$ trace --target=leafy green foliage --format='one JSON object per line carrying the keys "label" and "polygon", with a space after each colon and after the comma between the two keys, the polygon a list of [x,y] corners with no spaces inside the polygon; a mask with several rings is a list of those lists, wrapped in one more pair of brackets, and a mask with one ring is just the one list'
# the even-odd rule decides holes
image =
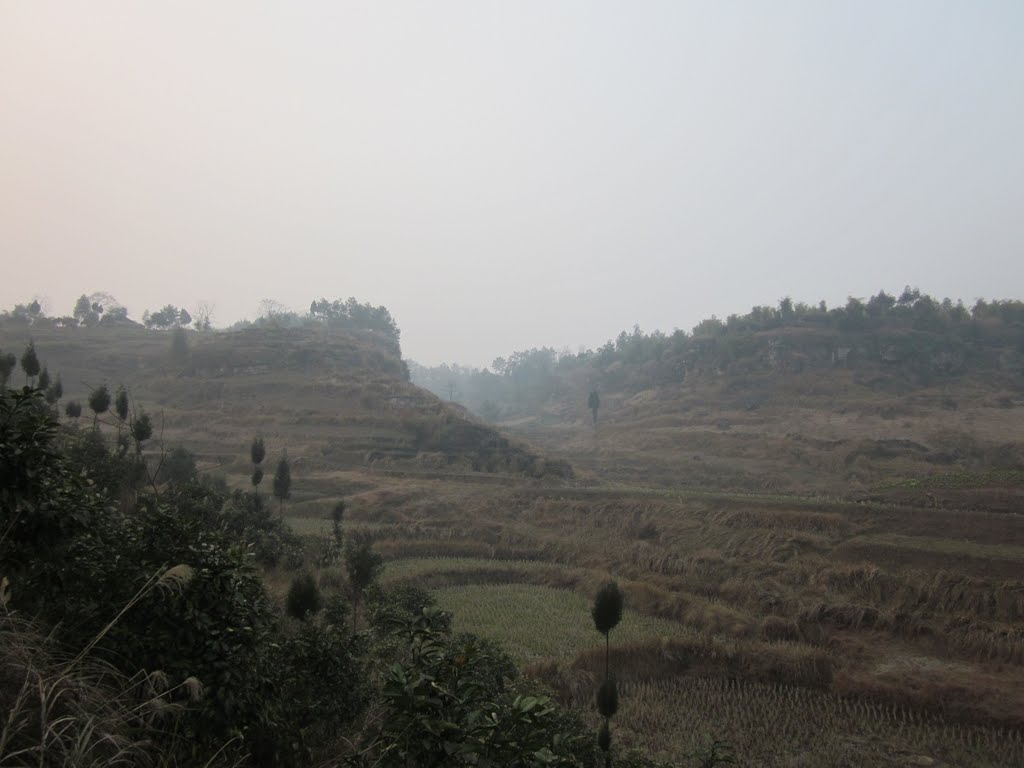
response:
{"label": "leafy green foliage", "polygon": [[65,407],[65,415],[70,418],[77,419],[81,416],[82,411],[82,407],[80,402],[76,400],[69,400]]}
{"label": "leafy green foliage", "polygon": [[578,721],[566,716],[549,697],[519,690],[509,678],[495,679],[490,661],[495,649],[483,646],[472,635],[451,639],[445,634],[443,613],[436,608],[428,608],[404,626],[406,654],[385,673],[381,694],[384,711],[377,731],[369,735],[369,742],[352,762],[357,765],[400,766],[415,765],[424,767],[448,765],[503,766],[522,768],[541,766],[580,766],[593,764],[592,742]]}
{"label": "leafy green foliage", "polygon": [[99,415],[108,411],[111,404],[111,396],[107,387],[104,383],[91,392],[88,399],[89,408],[94,412],[94,425]]}
{"label": "leafy green foliage", "polygon": [[309,319],[336,328],[371,331],[379,335],[396,355],[400,353],[400,331],[394,319],[385,307],[359,303],[355,298],[351,297],[345,301],[337,300],[330,302],[323,298],[310,304]]}
{"label": "leafy green foliage", "polygon": [[[312,577],[296,579],[289,601],[290,612],[308,617],[300,624],[281,621],[256,568],[262,547],[272,559],[284,557],[293,540],[253,493],[233,492],[193,477],[171,485],[162,495],[123,495],[125,476],[138,461],[111,451],[98,431],[59,427],[41,391],[28,389],[0,396],[0,525],[7,533],[0,541],[0,559],[13,585],[6,609],[36,616],[55,642],[105,661],[127,674],[158,670],[170,690],[195,689],[195,698],[176,708],[172,728],[140,722],[138,735],[168,765],[204,765],[223,746],[231,763],[291,766],[319,764],[336,757],[373,694],[366,664],[367,643],[375,637],[394,663],[386,667],[379,693],[378,712],[351,763],[361,765],[583,766],[593,764],[595,742],[580,722],[519,680],[515,664],[496,644],[467,635],[450,636],[450,616],[433,605],[430,594],[414,586],[383,590],[371,589],[382,564],[370,538],[358,535],[346,541],[346,566],[353,589],[370,592],[372,633],[350,634],[344,604],[334,595],[323,613],[308,619],[318,601]],[[343,508],[334,515],[340,533]]]}
{"label": "leafy green foliage", "polygon": [[299,765],[320,764],[337,754],[339,738],[345,735],[345,728],[363,712],[371,698],[372,692],[368,671],[362,661],[367,650],[361,638],[349,636],[344,630],[344,624],[303,622],[298,632],[287,637],[269,657],[276,668],[274,676],[279,682],[275,695],[279,700],[279,716],[286,726],[282,731],[293,734],[300,746],[285,753],[284,757],[295,757]]}
{"label": "leafy green foliage", "polygon": [[1024,352],[1024,301],[979,301],[969,310],[962,302],[930,297],[908,287],[897,298],[882,291],[866,300],[851,298],[843,306],[810,305],[784,297],[776,306],[754,306],[749,313],[704,319],[690,331],[645,332],[636,326],[595,349],[561,354],[549,347],[521,350],[494,360],[489,370],[451,365],[428,367],[410,364],[413,381],[445,399],[453,387],[468,407],[478,411],[489,401],[507,411],[532,411],[563,394],[568,386],[585,378],[607,390],[637,391],[681,382],[688,376],[717,371],[745,371],[777,367],[788,370],[879,365],[919,383],[949,379],[973,370],[990,370],[1006,365],[995,361]]}
{"label": "leafy green foliage", "polygon": [[[436,600],[430,591],[409,583],[400,583],[383,588],[375,584],[367,590],[366,597],[369,624],[379,632],[387,633],[404,626],[417,619],[425,609],[433,609],[438,605]],[[451,628],[451,615],[444,611],[432,614],[432,626],[439,631],[448,632]]]}
{"label": "leafy green foliage", "polygon": [[294,578],[287,593],[286,604],[287,613],[294,618],[301,620],[306,620],[321,610],[323,603],[322,596],[314,578],[311,574],[305,573]]}
{"label": "leafy green foliage", "polygon": [[82,531],[100,511],[101,500],[94,491],[92,484],[64,462],[56,447],[57,425],[39,390],[5,391],[0,398],[0,527],[6,534],[0,538],[0,562],[4,563],[6,576],[16,583],[29,571],[35,572],[39,564],[34,562],[34,555],[48,557],[63,554],[66,539]]}
{"label": "leafy green foliage", "polygon": [[0,323],[25,326],[34,325],[41,325],[46,323],[48,319],[43,311],[40,302],[35,299],[28,303],[18,304],[10,311],[0,312]]}
{"label": "leafy green foliage", "polygon": [[186,326],[192,322],[191,315],[183,308],[179,308],[173,305],[169,304],[154,312],[145,311],[143,315],[143,323],[147,328],[160,329],[174,328],[182,326]]}
{"label": "leafy green foliage", "polygon": [[255,494],[236,491],[223,503],[216,520],[226,533],[248,545],[256,562],[267,567],[282,565],[291,570],[301,566],[303,556],[301,540],[290,530],[278,516],[274,515],[261,498]]}
{"label": "leafy green foliage", "polygon": [[348,626],[351,609],[348,601],[341,593],[335,593],[327,597],[324,602],[324,607],[322,613],[322,619],[325,624],[329,624],[342,629]]}
{"label": "leafy green foliage", "polygon": [[265,457],[266,451],[264,442],[262,437],[254,437],[250,449],[250,455],[254,468],[251,477],[251,481],[257,500],[259,487],[264,477],[264,472],[261,466],[260,466]]}
{"label": "leafy green foliage", "polygon": [[73,317],[77,324],[83,326],[93,326],[100,322],[100,317],[103,311],[103,307],[100,303],[91,301],[89,297],[83,294],[77,300],[73,310]]}
{"label": "leafy green foliage", "polygon": [[173,733],[156,729],[145,736],[164,750],[168,764],[201,764],[230,742],[259,765],[304,765],[313,749],[310,739],[325,739],[327,731],[355,718],[367,701],[355,647],[335,626],[287,635],[282,629],[253,562],[252,550],[231,531],[232,517],[220,512],[227,498],[213,485],[189,483],[159,502],[146,496],[123,512],[89,475],[94,467],[102,474],[122,470],[124,459],[110,453],[93,430],[68,443],[75,453],[64,457],[57,443],[58,426],[40,391],[28,389],[0,396],[0,530],[0,560],[12,585],[6,608],[32,615],[49,625],[54,641],[98,655],[131,676],[140,670],[159,670],[172,687],[197,679],[205,690],[203,697],[181,712]]}
{"label": "leafy green foliage", "polygon": [[135,418],[132,424],[131,435],[141,453],[141,444],[152,437],[153,431],[153,426],[150,418],[148,414],[143,411]]}
{"label": "leafy green foliage", "polygon": [[353,600],[354,614],[358,614],[358,606],[366,589],[376,580],[383,566],[383,558],[372,549],[372,538],[364,534],[351,537],[345,544],[345,565]]}
{"label": "leafy green foliage", "polygon": [[160,479],[169,483],[173,486],[181,486],[196,480],[198,476],[195,457],[193,453],[181,446],[176,446],[168,452],[160,472]]}
{"label": "leafy green foliage", "polygon": [[130,486],[131,469],[123,451],[111,452],[100,432],[93,430],[82,430],[74,429],[69,431],[64,442],[63,459],[73,471],[88,475],[98,490],[105,495],[116,498]]}
{"label": "leafy green foliage", "polygon": [[331,537],[324,541],[323,548],[318,560],[319,567],[329,568],[338,564],[342,559],[344,550],[343,546],[344,540],[342,526],[345,509],[345,501],[339,500],[332,509],[331,516],[332,526]]}
{"label": "leafy green foliage", "polygon": [[29,381],[33,380],[39,373],[40,369],[40,365],[36,351],[33,342],[28,342],[20,360],[21,367],[26,376]]}

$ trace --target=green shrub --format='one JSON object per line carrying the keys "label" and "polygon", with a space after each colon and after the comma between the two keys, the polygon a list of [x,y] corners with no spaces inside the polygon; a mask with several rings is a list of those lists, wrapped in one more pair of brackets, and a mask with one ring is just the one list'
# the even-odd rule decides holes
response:
{"label": "green shrub", "polygon": [[[166,764],[205,764],[215,755],[250,754],[250,763],[283,766],[302,764],[325,733],[309,728],[308,714],[314,712],[319,722],[336,724],[353,718],[366,702],[352,648],[334,627],[289,637],[280,625],[245,536],[254,533],[285,533],[248,513],[259,507],[221,512],[224,493],[212,485],[189,483],[160,500],[146,495],[129,504],[117,504],[87,475],[94,464],[102,472],[117,468],[117,460],[101,442],[90,439],[71,460],[58,450],[56,424],[40,392],[0,392],[0,531],[0,561],[11,586],[5,609],[37,617],[54,642],[78,652],[71,666],[92,659],[112,665],[125,675],[158,671],[172,689],[194,679],[204,690],[203,697],[182,710],[173,728],[140,726],[139,738],[151,744]],[[343,682],[343,690],[325,691],[323,681]],[[288,663],[288,658],[300,658],[302,667]]]}
{"label": "green shrub", "polygon": [[297,633],[280,643],[279,648],[272,656],[278,684],[274,695],[280,703],[279,716],[285,726],[282,731],[293,735],[300,747],[291,753],[300,765],[321,764],[335,752],[336,742],[345,735],[344,728],[362,713],[370,699],[371,691],[368,672],[360,660],[367,650],[361,637],[351,637],[342,626],[310,621],[304,623]]}
{"label": "green shrub", "polygon": [[405,657],[391,666],[383,679],[380,725],[366,735],[352,764],[379,767],[497,765],[513,768],[594,765],[595,753],[591,735],[575,717],[559,709],[550,698],[519,689],[503,676],[495,675],[495,668],[503,668],[506,663],[492,658],[493,647],[467,635],[451,640],[444,629],[444,614],[437,607],[424,609],[418,618],[406,623],[398,634],[406,639]]}
{"label": "green shrub", "polygon": [[349,602],[342,594],[336,593],[327,597],[325,601],[322,615],[324,623],[343,629],[348,626],[351,611],[351,607]]}
{"label": "green shrub", "polygon": [[[372,628],[384,633],[392,631],[397,627],[403,626],[419,617],[424,609],[436,607],[436,600],[430,591],[411,584],[398,584],[386,587],[374,585],[367,590],[366,598],[368,622]],[[451,614],[444,612],[436,617],[434,623],[435,628],[447,632],[451,627]]]}
{"label": "green shrub", "polygon": [[322,599],[320,591],[312,575],[307,573],[295,578],[292,582],[287,595],[286,604],[287,613],[295,619],[305,620],[320,611],[322,606]]}
{"label": "green shrub", "polygon": [[220,512],[219,523],[227,534],[252,546],[256,562],[267,567],[282,565],[290,571],[302,566],[304,558],[304,550],[301,541],[258,495],[236,490],[225,502]]}

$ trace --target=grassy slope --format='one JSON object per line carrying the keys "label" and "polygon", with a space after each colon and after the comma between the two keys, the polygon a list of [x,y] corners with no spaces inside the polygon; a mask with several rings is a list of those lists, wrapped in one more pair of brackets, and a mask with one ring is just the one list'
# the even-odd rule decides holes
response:
{"label": "grassy slope", "polygon": [[[406,382],[402,362],[368,338],[337,331],[253,329],[237,332],[189,333],[189,354],[176,358],[172,355],[170,334],[131,327],[93,329],[0,328],[0,348],[20,353],[30,333],[40,359],[53,375],[61,373],[66,399],[78,399],[85,407],[90,390],[105,382],[112,391],[122,384],[130,390],[134,403],[154,416],[157,432],[166,446],[183,445],[196,453],[202,464],[226,473],[233,482],[244,484],[249,472],[248,445],[255,434],[265,436],[269,471],[284,450],[292,458],[298,500],[348,492],[338,472],[371,466],[380,470],[544,473],[535,453],[504,438],[455,407]],[[15,384],[23,383],[20,371],[12,377]],[[92,414],[84,407],[83,422],[88,422]]]}
{"label": "grassy slope", "polygon": [[[970,374],[931,387],[914,386],[897,372],[868,364],[854,371],[839,367],[794,373],[763,366],[740,375],[690,375],[683,381],[641,390],[604,390],[596,429],[586,406],[590,377],[582,374],[562,383],[561,395],[538,412],[522,414],[503,423],[507,429],[566,457],[597,479],[648,487],[712,487],[761,492],[787,492],[900,498],[930,505],[959,507],[982,500],[985,507],[1015,510],[1023,499],[1024,476],[994,478],[991,470],[1024,469],[1024,450],[1019,441],[1024,425],[1024,380],[1014,376]],[[915,489],[916,481],[939,475],[959,475],[969,494],[967,498],[955,484]]]}

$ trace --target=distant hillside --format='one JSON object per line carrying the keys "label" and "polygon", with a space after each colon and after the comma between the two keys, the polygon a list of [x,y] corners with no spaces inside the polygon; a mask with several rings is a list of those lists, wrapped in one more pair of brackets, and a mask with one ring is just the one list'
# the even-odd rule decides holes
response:
{"label": "distant hillside", "polygon": [[[986,487],[985,473],[1024,470],[1024,450],[1019,442],[1024,418],[1024,302],[979,302],[970,310],[948,299],[941,302],[908,289],[899,298],[882,293],[865,302],[853,299],[840,309],[781,302],[777,308],[759,306],[746,315],[704,321],[689,333],[625,333],[597,350],[561,356],[546,347],[496,359],[493,371],[409,365],[413,380],[443,397],[452,396],[471,409],[604,478],[646,484],[656,478],[658,483],[872,495],[883,485],[906,484],[920,502],[941,503],[920,489],[920,482]],[[587,402],[593,390],[600,398],[596,430]],[[952,473],[969,473],[957,481],[934,479]]]}
{"label": "distant hillside", "polygon": [[[250,327],[235,331],[159,331],[131,325],[115,327],[47,327],[0,327],[0,350],[20,355],[30,337],[52,377],[61,374],[65,401],[75,399],[83,404],[82,422],[88,423],[92,416],[86,404],[90,391],[104,383],[113,391],[122,384],[129,389],[135,405],[150,412],[166,446],[181,445],[194,452],[202,466],[212,466],[243,484],[250,471],[247,446],[255,434],[263,435],[271,458],[287,450],[298,479],[360,466],[412,472],[465,472],[570,475],[571,469],[563,462],[544,462],[537,453],[500,435],[460,409],[409,383],[406,369],[393,344],[374,333],[325,327]],[[24,378],[19,369],[11,378],[17,386]]]}

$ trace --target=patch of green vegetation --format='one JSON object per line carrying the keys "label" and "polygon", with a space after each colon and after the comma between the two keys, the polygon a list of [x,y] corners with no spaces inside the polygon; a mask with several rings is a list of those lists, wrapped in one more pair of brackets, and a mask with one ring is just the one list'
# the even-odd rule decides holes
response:
{"label": "patch of green vegetation", "polygon": [[[472,585],[443,588],[435,591],[438,605],[454,613],[456,630],[471,632],[501,643],[519,663],[547,657],[573,658],[581,651],[603,643],[601,636],[595,632],[590,613],[590,600],[572,591],[525,584],[504,585]],[[618,643],[661,637],[696,636],[696,632],[679,623],[643,616],[626,610],[622,621],[615,631],[615,638]]]}
{"label": "patch of green vegetation", "polygon": [[981,544],[968,541],[928,537],[893,534],[859,536],[850,543],[866,544],[932,552],[953,556],[967,556],[989,560],[1012,560],[1024,562],[1024,547],[1007,544]]}
{"label": "patch of green vegetation", "polygon": [[1014,469],[995,469],[982,472],[964,470],[927,476],[922,478],[907,478],[882,485],[879,490],[896,489],[949,490],[968,490],[989,487],[1007,487],[1024,486],[1024,470]]}
{"label": "patch of green vegetation", "polygon": [[484,558],[458,557],[438,557],[436,558],[411,558],[392,561],[386,564],[382,579],[386,582],[406,581],[433,574],[440,573],[487,572],[485,571],[506,572],[511,570],[527,572],[537,572],[556,567],[543,561],[527,560],[500,560]]}

